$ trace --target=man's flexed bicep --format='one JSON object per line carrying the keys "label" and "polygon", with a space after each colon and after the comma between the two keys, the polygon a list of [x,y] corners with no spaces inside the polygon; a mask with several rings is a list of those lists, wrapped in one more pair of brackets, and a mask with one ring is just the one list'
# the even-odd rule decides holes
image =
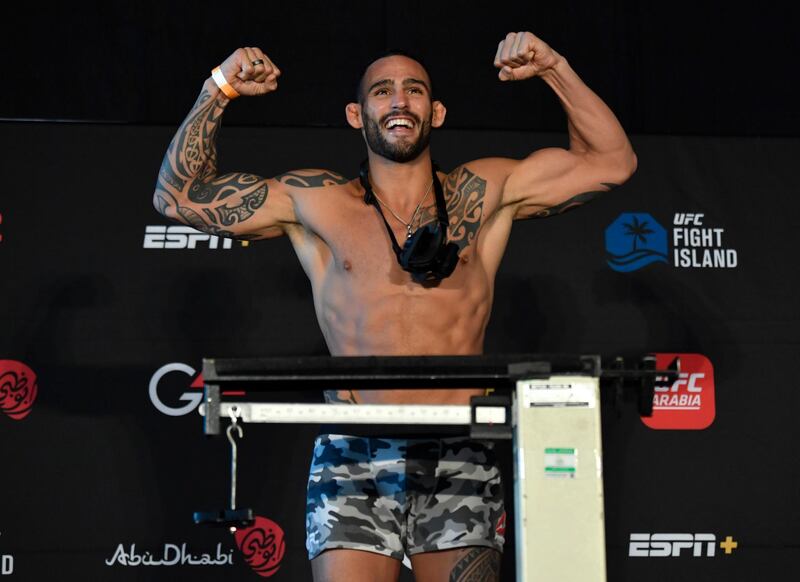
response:
{"label": "man's flexed bicep", "polygon": [[287,190],[278,180],[272,180],[250,173],[236,173],[218,174],[216,142],[224,111],[231,100],[241,95],[252,96],[263,96],[276,90],[280,69],[257,47],[244,47],[236,50],[219,66],[205,82],[200,95],[173,138],[162,162],[153,199],[154,206],[162,215],[211,234],[250,239],[282,235],[285,225],[294,222],[293,205]]}
{"label": "man's flexed bicep", "polygon": [[636,169],[637,161],[636,156],[624,130],[611,109],[583,82],[564,57],[542,40],[530,32],[510,32],[499,44],[494,62],[500,80],[506,83],[539,77],[557,94],[566,114],[569,137],[569,149],[549,148],[537,151],[518,163],[507,173],[503,196],[503,205],[515,207],[514,218],[527,218],[539,216],[551,216],[582,204],[628,179]]}
{"label": "man's flexed bicep", "polygon": [[573,209],[590,201],[624,182],[630,176],[627,171],[614,172],[613,167],[601,160],[593,160],[591,154],[577,154],[572,151],[560,148],[544,148],[533,153],[526,158],[515,162],[509,166],[509,172],[504,185],[501,205],[514,207],[514,219],[549,217]]}
{"label": "man's flexed bicep", "polygon": [[205,178],[198,177],[190,181],[180,191],[169,182],[178,176],[170,173],[170,169],[162,167],[154,199],[155,208],[164,216],[178,221],[210,234],[245,239],[269,238],[283,234],[285,226],[296,222],[291,199],[284,185],[278,181],[247,173],[231,173]]}

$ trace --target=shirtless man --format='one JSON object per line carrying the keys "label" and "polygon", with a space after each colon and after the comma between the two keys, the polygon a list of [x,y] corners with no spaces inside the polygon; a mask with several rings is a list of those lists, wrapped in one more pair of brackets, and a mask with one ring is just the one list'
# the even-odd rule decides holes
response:
{"label": "shirtless man", "polygon": [[[509,33],[499,44],[494,60],[500,81],[518,81],[539,76],[558,96],[566,113],[570,147],[537,150],[523,160],[492,158],[469,161],[448,172],[434,172],[429,145],[430,130],[444,125],[445,105],[432,98],[430,76],[418,61],[397,53],[371,62],[361,78],[358,101],[345,106],[347,122],[362,133],[367,146],[368,163],[358,178],[349,180],[330,170],[304,168],[270,178],[248,173],[217,174],[215,141],[224,110],[235,96],[261,96],[276,90],[281,71],[258,47],[238,48],[205,82],[199,98],[169,146],[159,176],[153,204],[162,215],[212,234],[252,240],[287,235],[311,283],[318,321],[332,355],[481,355],[493,298],[494,279],[514,220],[551,216],[584,203],[628,179],[636,167],[636,156],[616,116],[582,81],[560,54],[530,32]],[[371,438],[327,434],[317,439],[308,488],[307,543],[315,581],[381,582],[397,580],[403,553],[409,555],[417,581],[498,580],[504,521],[500,477],[490,446],[456,437],[438,440]],[[443,195],[449,226],[446,239],[435,250],[454,242],[458,252],[452,272],[440,263],[413,271],[401,266],[399,256],[409,235],[428,225],[429,233],[437,233],[437,188]],[[466,403],[482,390],[411,390],[335,391],[326,395],[330,403]]]}

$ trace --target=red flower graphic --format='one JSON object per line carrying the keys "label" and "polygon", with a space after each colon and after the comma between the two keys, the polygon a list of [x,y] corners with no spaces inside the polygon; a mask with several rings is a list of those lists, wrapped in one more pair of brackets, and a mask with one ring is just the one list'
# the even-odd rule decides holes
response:
{"label": "red flower graphic", "polygon": [[269,577],[276,573],[284,556],[285,550],[284,532],[278,524],[267,518],[256,516],[253,526],[243,529],[237,529],[235,536],[236,542],[246,561],[256,573],[263,577]]}
{"label": "red flower graphic", "polygon": [[21,362],[10,360],[0,360],[0,409],[13,420],[21,420],[30,413],[38,391],[36,374],[26,365]]}

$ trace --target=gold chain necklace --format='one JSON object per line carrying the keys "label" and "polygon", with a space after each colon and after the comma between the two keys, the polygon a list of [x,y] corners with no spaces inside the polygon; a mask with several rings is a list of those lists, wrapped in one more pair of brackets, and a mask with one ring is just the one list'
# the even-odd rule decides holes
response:
{"label": "gold chain necklace", "polygon": [[423,197],[418,204],[409,222],[405,222],[402,218],[378,196],[377,189],[373,186],[373,192],[379,203],[383,206],[402,224],[407,228],[407,238],[411,237],[412,226],[415,218],[421,206],[428,196],[433,184],[433,179],[427,189]]}

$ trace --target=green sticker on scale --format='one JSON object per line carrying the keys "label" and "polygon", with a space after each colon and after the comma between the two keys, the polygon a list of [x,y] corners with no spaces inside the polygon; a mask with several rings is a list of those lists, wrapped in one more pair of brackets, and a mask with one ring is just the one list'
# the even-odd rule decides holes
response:
{"label": "green sticker on scale", "polygon": [[576,475],[577,463],[577,450],[574,448],[545,448],[544,461],[545,477],[574,479]]}

